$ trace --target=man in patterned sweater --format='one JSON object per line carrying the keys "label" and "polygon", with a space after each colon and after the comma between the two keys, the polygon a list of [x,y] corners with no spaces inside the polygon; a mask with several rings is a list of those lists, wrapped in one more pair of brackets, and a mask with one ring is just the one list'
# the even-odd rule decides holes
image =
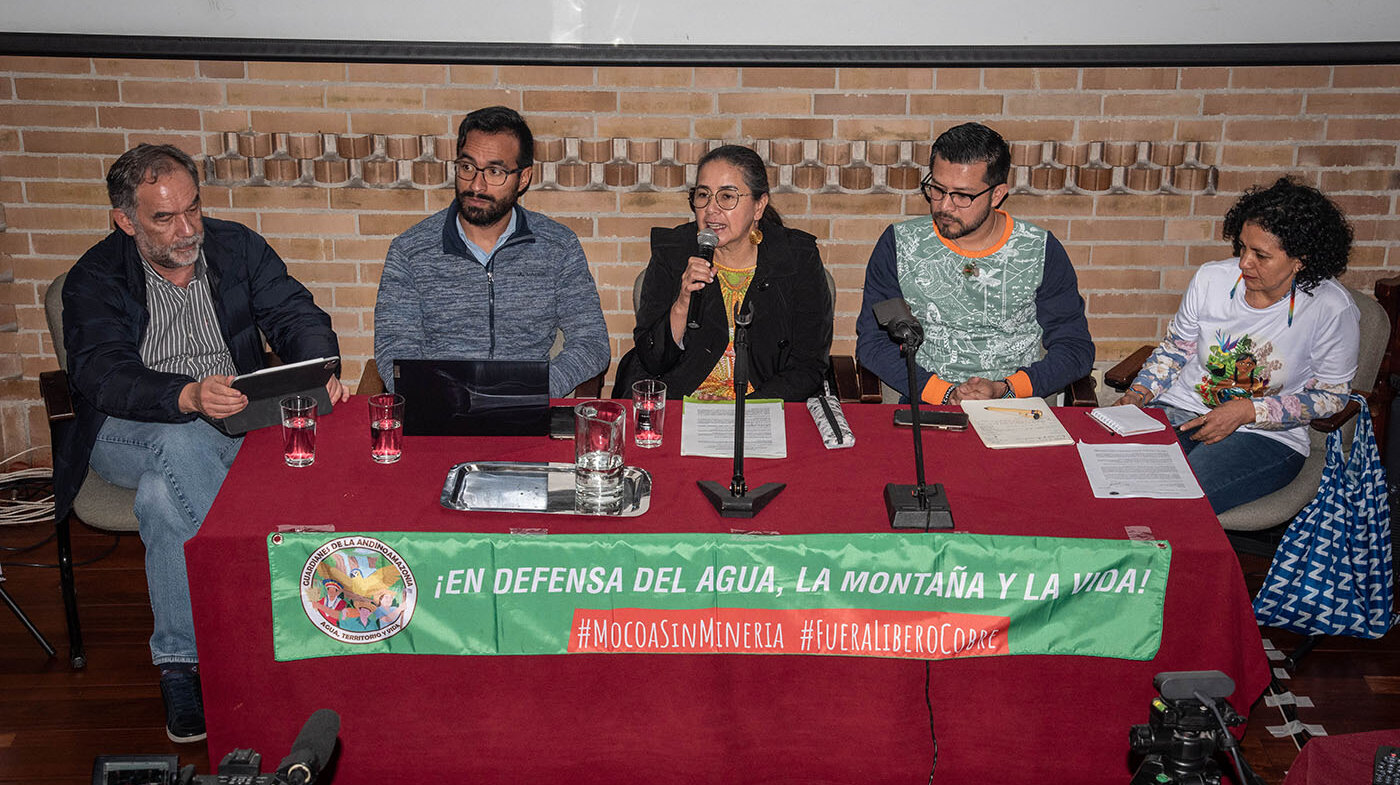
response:
{"label": "man in patterned sweater", "polygon": [[951,405],[966,400],[1051,395],[1089,372],[1095,355],[1073,269],[1064,248],[1047,230],[1013,218],[999,208],[1009,192],[1010,150],[998,132],[978,123],[967,123],[945,131],[932,146],[929,175],[920,183],[931,215],[891,225],[880,237],[867,266],[862,309],[857,321],[859,362],[903,395],[909,395],[906,365],[897,345],[878,327],[871,307],[887,299],[904,297],[927,336],[916,357],[916,386],[922,402]]}
{"label": "man in patterned sweater", "polygon": [[[512,109],[497,106],[473,111],[460,124],[454,172],[456,200],[447,208],[413,226],[391,243],[380,282],[375,311],[375,361],[388,389],[392,390],[394,359],[469,359],[549,360],[550,395],[565,398],[575,386],[607,368],[611,352],[597,290],[577,236],[564,225],[515,204],[528,189],[532,177],[533,137],[524,119]],[[549,353],[559,331],[565,337],[562,351],[552,359]]]}

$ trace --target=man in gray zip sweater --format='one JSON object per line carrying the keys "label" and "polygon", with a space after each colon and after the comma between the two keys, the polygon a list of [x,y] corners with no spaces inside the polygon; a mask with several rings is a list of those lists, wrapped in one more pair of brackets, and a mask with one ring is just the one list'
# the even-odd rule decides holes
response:
{"label": "man in gray zip sweater", "polygon": [[532,181],[533,137],[523,118],[512,109],[498,106],[473,111],[460,124],[454,169],[456,198],[452,205],[410,228],[391,243],[380,282],[375,311],[375,358],[388,390],[393,390],[392,372],[394,359],[547,359],[558,330],[564,333],[562,352],[550,360],[549,384],[552,397],[565,397],[580,383],[608,368],[611,351],[597,290],[576,234],[561,224],[515,204]]}

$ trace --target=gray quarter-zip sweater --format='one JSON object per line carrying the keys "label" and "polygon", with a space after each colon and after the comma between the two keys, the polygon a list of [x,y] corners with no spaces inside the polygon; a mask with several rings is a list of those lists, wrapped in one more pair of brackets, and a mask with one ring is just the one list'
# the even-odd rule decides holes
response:
{"label": "gray quarter-zip sweater", "polygon": [[375,310],[375,358],[387,388],[393,390],[392,369],[395,358],[547,360],[558,330],[564,333],[564,350],[550,361],[550,396],[566,397],[574,387],[608,367],[611,351],[596,287],[577,236],[565,226],[538,213],[516,206],[517,231],[501,239],[484,265],[474,257],[458,234],[456,202],[417,224],[391,242],[382,273]]}

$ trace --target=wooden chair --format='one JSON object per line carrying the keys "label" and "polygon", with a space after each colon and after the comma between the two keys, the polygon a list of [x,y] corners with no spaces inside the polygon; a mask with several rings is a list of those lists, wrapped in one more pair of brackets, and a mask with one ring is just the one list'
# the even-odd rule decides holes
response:
{"label": "wooden chair", "polygon": [[[55,521],[60,583],[64,602],[69,642],[69,660],[74,669],[84,668],[86,659],[77,607],[69,521],[76,520],[93,528],[119,534],[138,531],[139,525],[134,513],[135,491],[108,483],[95,472],[89,471],[74,501],[70,516]],[[41,372],[40,389],[47,413],[52,449],[58,449],[68,428],[73,426],[74,415],[66,372],[66,351],[63,341],[63,310],[61,293],[67,272],[57,277],[48,288],[44,298],[45,312],[60,370]]]}

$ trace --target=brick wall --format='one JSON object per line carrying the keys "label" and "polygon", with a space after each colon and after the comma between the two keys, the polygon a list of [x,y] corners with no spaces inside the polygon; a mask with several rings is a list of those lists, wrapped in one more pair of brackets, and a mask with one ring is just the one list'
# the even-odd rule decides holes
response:
{"label": "brick wall", "polygon": [[1016,164],[1008,209],[1057,233],[1076,264],[1101,362],[1115,362],[1138,344],[1158,340],[1196,264],[1229,255],[1219,236],[1219,217],[1243,188],[1290,172],[1334,195],[1353,219],[1358,241],[1346,282],[1363,289],[1400,266],[1397,155],[1400,144],[1400,66],[1128,68],[834,68],[454,66],[0,57],[0,447],[5,455],[48,440],[36,377],[56,365],[40,304],[48,283],[109,229],[103,175],[118,154],[141,141],[173,142],[198,157],[207,174],[203,197],[208,215],[242,221],[265,235],[333,318],[346,360],[346,379],[356,379],[372,350],[372,307],[382,259],[392,237],[451,198],[444,162],[452,157],[456,123],[466,111],[498,102],[521,110],[540,139],[536,183],[522,203],[564,221],[580,235],[600,288],[616,359],[631,345],[631,282],[646,263],[648,228],[685,221],[684,189],[694,176],[693,162],[712,144],[731,140],[754,145],[770,164],[776,205],[793,224],[817,235],[838,288],[835,350],[851,352],[865,260],[878,234],[891,222],[927,209],[916,189],[930,139],[947,126],[970,119],[986,121],[1012,141]]}

